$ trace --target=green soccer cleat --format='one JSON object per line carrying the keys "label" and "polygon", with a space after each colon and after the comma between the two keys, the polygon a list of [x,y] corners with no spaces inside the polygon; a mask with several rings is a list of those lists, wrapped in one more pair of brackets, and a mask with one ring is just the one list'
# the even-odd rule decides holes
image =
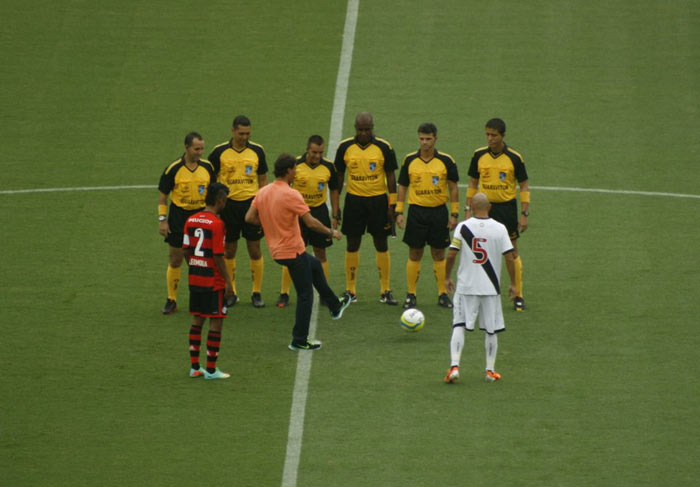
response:
{"label": "green soccer cleat", "polygon": [[198,369],[191,368],[189,372],[189,376],[192,378],[204,377],[204,369],[201,367]]}
{"label": "green soccer cleat", "polygon": [[205,370],[204,374],[204,378],[208,380],[224,379],[228,379],[230,376],[230,374],[220,371],[217,367],[213,373],[209,373],[209,372]]}
{"label": "green soccer cleat", "polygon": [[308,340],[303,343],[299,343],[294,341],[291,342],[288,347],[290,350],[297,351],[307,350],[311,351],[316,350],[321,348],[321,342],[317,340],[308,341]]}

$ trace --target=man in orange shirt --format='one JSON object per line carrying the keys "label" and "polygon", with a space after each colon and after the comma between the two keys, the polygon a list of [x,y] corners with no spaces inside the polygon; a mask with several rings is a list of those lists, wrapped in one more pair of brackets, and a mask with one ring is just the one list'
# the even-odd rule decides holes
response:
{"label": "man in orange shirt", "polygon": [[275,181],[259,190],[245,216],[246,223],[262,226],[270,253],[277,263],[287,267],[298,296],[295,323],[289,348],[293,350],[315,350],[321,348],[321,342],[316,340],[309,341],[308,337],[313,301],[313,287],[328,305],[332,319],[339,319],[351,301],[351,297],[343,296],[340,300],[329,287],[320,262],[317,258],[307,253],[298,221],[299,217],[310,230],[338,239],[342,236],[338,230],[327,227],[312,215],[300,192],[289,186],[294,180],[296,172],[296,158],[289,154],[281,154],[277,159],[274,167]]}

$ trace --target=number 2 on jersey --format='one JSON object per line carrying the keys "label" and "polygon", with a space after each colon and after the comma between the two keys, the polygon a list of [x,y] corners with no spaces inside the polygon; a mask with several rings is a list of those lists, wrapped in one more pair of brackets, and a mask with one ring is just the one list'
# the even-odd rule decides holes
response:
{"label": "number 2 on jersey", "polygon": [[201,228],[196,228],[194,232],[194,236],[199,239],[198,240],[194,251],[194,255],[198,257],[202,257],[205,255],[201,248],[205,239],[204,236],[204,230]]}
{"label": "number 2 on jersey", "polygon": [[487,239],[474,237],[472,241],[471,249],[474,254],[476,258],[473,261],[473,263],[478,264],[482,264],[488,260],[488,254],[486,250],[480,246],[480,243],[488,241]]}

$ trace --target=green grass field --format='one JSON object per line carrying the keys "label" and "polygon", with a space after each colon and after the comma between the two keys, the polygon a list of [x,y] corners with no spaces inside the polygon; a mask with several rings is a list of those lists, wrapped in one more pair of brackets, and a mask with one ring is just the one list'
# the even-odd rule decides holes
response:
{"label": "green grass field", "polygon": [[[507,332],[500,337],[497,367],[505,379],[495,384],[483,383],[483,336],[468,334],[460,383],[448,387],[441,382],[448,365],[451,312],[438,307],[430,259],[424,258],[418,301],[428,320],[423,332],[408,335],[398,328],[399,309],[378,304],[378,280],[370,238],[363,243],[357,302],[338,323],[320,309],[317,334],[325,348],[313,354],[298,480],[299,486],[630,486],[697,486],[700,420],[700,332],[700,193],[698,187],[700,52],[700,6],[695,2],[546,2],[375,2],[361,0],[342,136],[353,136],[352,122],[357,111],[372,111],[377,134],[391,140],[399,157],[417,148],[416,127],[432,120],[439,128],[438,148],[456,157],[463,183],[472,149],[484,145],[483,123],[496,115],[508,122],[507,142],[524,154],[533,191],[530,227],[521,240],[527,312],[506,311]],[[167,248],[157,233],[155,187],[164,166],[181,154],[184,134],[194,129],[205,135],[207,150],[229,137],[232,117],[243,112],[253,120],[253,140],[263,144],[271,161],[281,152],[301,153],[311,132],[328,137],[346,7],[346,2],[101,2],[46,0],[4,5],[0,119],[6,139],[0,194],[0,226],[4,233],[0,270],[0,484],[9,486],[176,485],[281,486],[298,355],[286,349],[295,309],[275,309],[281,271],[265,251],[264,310],[254,310],[246,297],[250,289],[247,255],[239,251],[238,291],[244,298],[226,320],[219,365],[233,377],[215,383],[188,379],[186,288],[182,286],[179,313],[162,317]],[[404,297],[406,248],[400,239],[390,241],[395,296]],[[342,292],[344,241],[329,249],[332,288]],[[15,190],[145,185],[153,189],[11,193]],[[679,196],[572,191],[556,187],[668,193]]]}

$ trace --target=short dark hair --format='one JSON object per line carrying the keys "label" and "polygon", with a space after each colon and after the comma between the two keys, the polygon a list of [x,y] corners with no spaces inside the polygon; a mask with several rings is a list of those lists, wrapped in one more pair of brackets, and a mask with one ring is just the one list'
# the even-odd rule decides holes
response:
{"label": "short dark hair", "polygon": [[504,121],[502,119],[498,118],[493,118],[489,120],[488,120],[484,128],[488,128],[496,130],[502,135],[504,135],[506,131],[506,125]]}
{"label": "short dark hair", "polygon": [[324,144],[324,140],[322,136],[318,135],[311,135],[308,139],[307,144],[307,148],[312,144],[319,145],[319,146]]}
{"label": "short dark hair", "polygon": [[233,128],[235,128],[239,126],[251,126],[251,123],[248,117],[244,115],[237,115],[233,120]]}
{"label": "short dark hair", "polygon": [[195,132],[191,132],[186,135],[184,143],[185,143],[185,147],[189,147],[193,144],[194,139],[203,140],[203,138],[199,133]]}
{"label": "short dark hair", "polygon": [[418,128],[418,133],[431,134],[437,136],[437,128],[435,124],[429,122],[421,124]]}
{"label": "short dark hair", "polygon": [[208,187],[207,192],[205,199],[205,204],[208,206],[214,206],[219,199],[226,198],[229,193],[228,187],[222,183],[218,182],[214,182]]}
{"label": "short dark hair", "polygon": [[286,175],[288,170],[292,168],[296,165],[296,159],[292,154],[284,153],[279,155],[274,165],[274,174],[277,179]]}

